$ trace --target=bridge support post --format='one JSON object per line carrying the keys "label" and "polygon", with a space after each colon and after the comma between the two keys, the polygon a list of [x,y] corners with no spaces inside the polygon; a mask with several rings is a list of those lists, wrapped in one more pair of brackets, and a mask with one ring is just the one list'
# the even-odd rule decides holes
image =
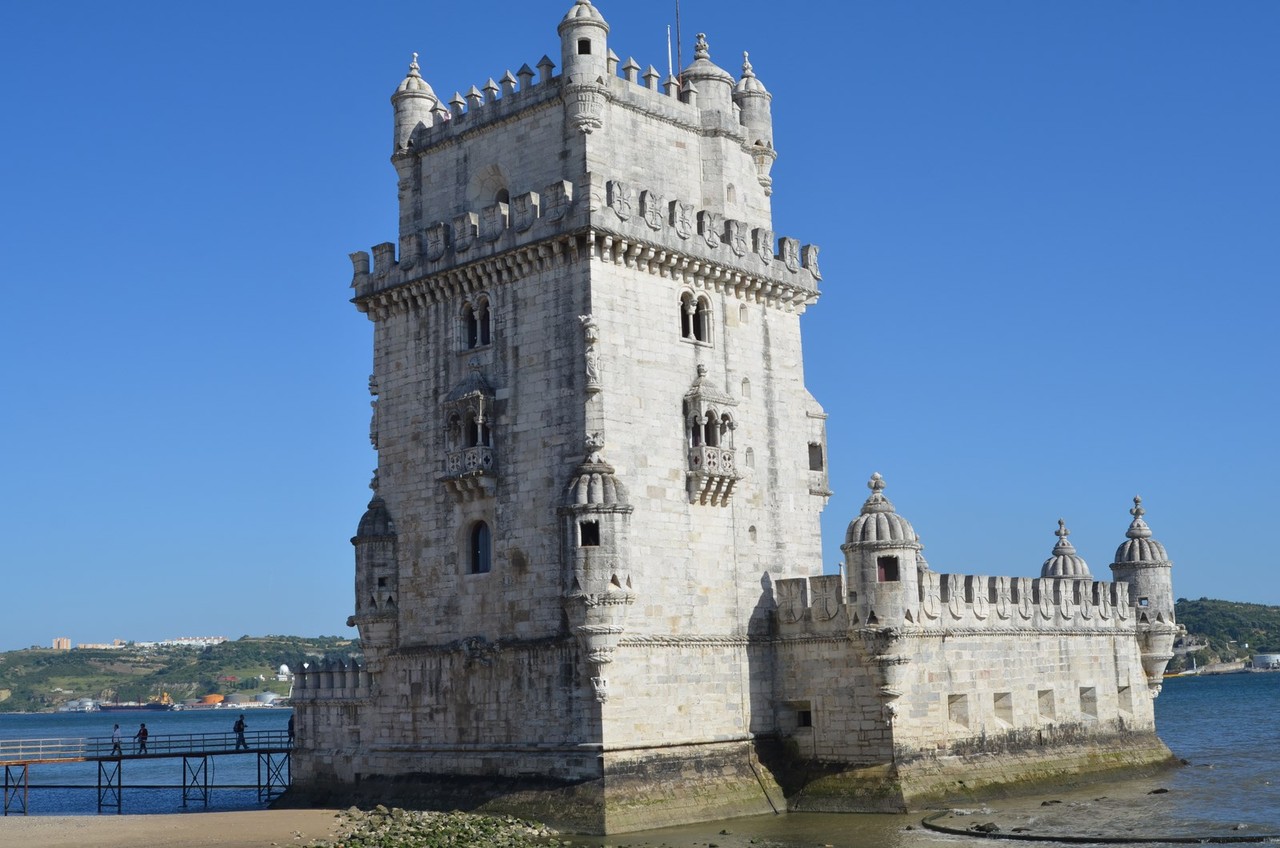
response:
{"label": "bridge support post", "polygon": [[104,809],[114,807],[118,815],[122,813],[122,761],[118,758],[97,761],[97,809],[100,814]]}
{"label": "bridge support post", "polygon": [[187,807],[188,800],[200,800],[207,809],[210,795],[208,756],[183,756],[183,770],[182,807]]}
{"label": "bridge support post", "polygon": [[291,778],[290,752],[284,752],[259,752],[258,757],[258,796],[259,802],[270,802],[284,793],[288,788]]}
{"label": "bridge support post", "polygon": [[28,813],[27,805],[29,786],[29,772],[27,763],[5,765],[4,784],[4,797],[3,814],[8,817],[12,807],[17,807],[24,816]]}

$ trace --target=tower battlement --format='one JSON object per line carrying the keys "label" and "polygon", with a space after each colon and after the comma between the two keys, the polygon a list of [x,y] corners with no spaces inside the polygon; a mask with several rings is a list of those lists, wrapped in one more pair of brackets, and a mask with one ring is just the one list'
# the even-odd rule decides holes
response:
{"label": "tower battlement", "polygon": [[890,627],[921,631],[964,629],[973,633],[1005,634],[1020,629],[1033,629],[1038,632],[1090,630],[1134,634],[1137,620],[1126,582],[1099,582],[1088,578],[1038,578],[939,573],[925,570],[919,574],[917,590],[906,605],[908,614],[900,621],[882,621],[855,586],[846,585],[842,575],[784,579],[776,585],[779,634],[784,638],[800,635],[824,636],[841,635],[863,627]]}
{"label": "tower battlement", "polygon": [[402,236],[399,247],[389,241],[372,247],[373,257],[363,251],[352,253],[354,301],[364,311],[401,300],[451,296],[470,282],[483,287],[488,279],[499,282],[526,267],[548,267],[563,257],[582,251],[597,259],[738,293],[800,311],[817,299],[820,278],[819,247],[787,236],[776,236],[768,227],[726,217],[720,210],[699,209],[682,198],[668,198],[649,188],[588,173],[576,183],[563,179],[514,196],[509,204],[500,202],[459,214]]}

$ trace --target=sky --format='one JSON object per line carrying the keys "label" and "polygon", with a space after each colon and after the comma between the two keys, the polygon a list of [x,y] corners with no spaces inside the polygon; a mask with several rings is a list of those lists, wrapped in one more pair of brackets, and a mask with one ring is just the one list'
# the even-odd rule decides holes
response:
{"label": "sky", "polygon": [[[1095,576],[1106,580],[1136,493],[1173,561],[1175,595],[1280,604],[1270,532],[1276,517],[1280,245],[1280,4],[1118,0],[811,2],[795,8],[759,0],[682,0],[681,41],[689,62],[695,32],[707,32],[712,60],[737,75],[743,49],[774,98],[774,230],[822,246],[822,299],[802,317],[807,384],[827,411],[832,496],[823,518],[825,566],[832,571],[872,471],[885,475],[888,496],[919,533],[934,571],[1037,576],[1062,517]],[[417,50],[424,78],[445,96],[559,52],[556,28],[569,0],[486,3],[333,2],[100,3],[1,3],[0,253],[8,305],[0,322],[0,363],[9,400],[0,404],[1,651],[49,643],[59,635],[77,642],[275,634],[352,635],[353,536],[376,459],[367,441],[372,325],[350,305],[348,253],[397,237],[390,96]],[[674,4],[600,1],[615,53],[664,69]]]}

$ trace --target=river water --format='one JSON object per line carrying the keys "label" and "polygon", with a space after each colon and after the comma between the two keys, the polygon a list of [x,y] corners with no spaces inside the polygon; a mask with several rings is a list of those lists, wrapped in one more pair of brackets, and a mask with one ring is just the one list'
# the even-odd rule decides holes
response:
{"label": "river water", "polygon": [[[1018,826],[1037,834],[1145,838],[1203,836],[1255,836],[1280,833],[1280,740],[1275,717],[1280,703],[1280,673],[1254,673],[1169,679],[1155,704],[1158,732],[1176,754],[1190,763],[1154,778],[1085,786],[1034,798],[992,802],[966,810],[966,817],[952,817],[950,824],[963,830],[968,823],[998,823],[1006,833]],[[572,844],[586,848],[703,848],[713,845],[723,848],[950,848],[993,843],[929,832],[921,827],[921,815],[789,814],[752,817],[601,838],[574,838]],[[144,719],[153,735],[230,732],[238,710],[222,710],[150,714],[78,714],[0,715],[0,739],[108,736],[117,720],[130,737]],[[124,812],[182,812],[180,789],[130,789],[131,785],[181,782],[181,760],[126,761]],[[89,790],[32,789],[30,814],[96,813],[96,792]],[[243,755],[214,758],[212,783],[256,786],[257,757]],[[93,764],[36,767],[32,771],[32,784],[78,783],[93,787],[96,776]],[[257,809],[256,789],[214,789],[209,810]],[[245,710],[251,731],[284,729],[291,711],[284,709]]]}
{"label": "river water", "polygon": [[[236,717],[244,713],[248,731],[286,731],[291,708],[220,708],[209,710],[27,714],[0,714],[0,740],[25,739],[102,738],[108,751],[113,724],[120,723],[126,753],[133,750],[132,738],[144,721],[149,731],[152,751],[157,750],[157,738],[169,735],[231,734]],[[97,767],[94,763],[34,764],[29,770],[28,814],[97,814]],[[165,813],[182,811],[183,761],[180,757],[142,760],[125,760],[121,767],[123,813]],[[208,809],[224,811],[258,808],[258,757],[254,753],[209,757],[209,783],[216,787],[211,793]],[[206,810],[204,802],[188,802],[187,810]],[[41,787],[52,785],[88,787],[73,789]],[[147,789],[139,787],[163,785],[175,788]]]}

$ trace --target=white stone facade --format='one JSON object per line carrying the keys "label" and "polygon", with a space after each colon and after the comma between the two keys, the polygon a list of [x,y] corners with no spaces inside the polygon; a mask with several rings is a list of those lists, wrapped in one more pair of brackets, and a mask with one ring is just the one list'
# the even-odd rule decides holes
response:
{"label": "white stone facade", "polygon": [[[578,0],[560,24],[561,72],[547,59],[445,101],[422,79],[416,59],[395,95],[394,165],[399,176],[400,240],[352,255],[354,303],[375,325],[370,438],[379,456],[373,498],[356,534],[356,613],[366,666],[311,669],[298,674],[295,784],[317,793],[413,775],[423,787],[470,780],[475,800],[606,832],[785,807],[789,758],[857,768],[956,750],[1032,728],[1075,727],[1075,737],[1153,730],[1148,684],[1173,623],[1167,559],[1136,561],[1115,585],[1076,579],[984,578],[934,574],[919,556],[919,542],[876,488],[845,547],[848,578],[822,575],[818,517],[827,500],[825,413],[804,387],[799,315],[818,299],[818,249],[772,231],[770,96],[746,61],[737,80],[713,64],[704,37],[680,82],[611,55],[606,22],[590,1]],[[1144,623],[1129,590],[1136,579],[1164,620]]]}

